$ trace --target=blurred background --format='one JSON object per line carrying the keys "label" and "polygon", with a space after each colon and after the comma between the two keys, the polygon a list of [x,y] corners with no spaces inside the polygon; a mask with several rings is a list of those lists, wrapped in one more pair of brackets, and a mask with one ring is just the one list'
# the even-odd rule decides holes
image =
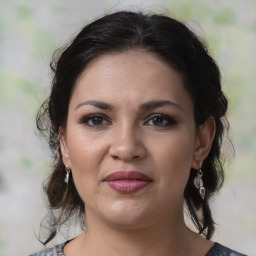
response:
{"label": "blurred background", "polygon": [[[35,125],[35,115],[40,104],[48,96],[51,78],[49,64],[53,51],[66,43],[87,23],[101,15],[122,9],[126,9],[164,12],[184,21],[200,35],[207,40],[210,51],[219,64],[223,77],[223,87],[230,101],[229,112],[229,118],[231,126],[231,135],[236,151],[236,156],[226,166],[226,182],[223,188],[212,203],[217,229],[214,240],[250,255],[256,255],[256,101],[256,0],[162,0],[154,1],[78,0],[71,1],[63,0],[46,0],[42,1],[30,0],[0,0],[0,255],[7,256],[26,255],[43,248],[36,237],[40,227],[40,222],[46,213],[41,183],[49,173],[50,157],[46,141],[38,135]],[[75,235],[76,230],[72,230],[68,236],[64,231],[51,245],[64,240]]]}

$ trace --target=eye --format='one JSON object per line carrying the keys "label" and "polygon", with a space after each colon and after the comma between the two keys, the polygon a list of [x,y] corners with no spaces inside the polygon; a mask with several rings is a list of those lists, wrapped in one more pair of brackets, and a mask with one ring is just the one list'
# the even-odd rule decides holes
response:
{"label": "eye", "polygon": [[148,117],[146,122],[143,124],[147,125],[161,127],[165,127],[170,126],[176,124],[176,121],[171,117],[167,115],[161,114],[153,114]]}
{"label": "eye", "polygon": [[90,127],[103,127],[107,125],[111,124],[111,123],[107,117],[105,115],[101,114],[93,114],[86,116],[81,119],[80,122],[80,123],[85,124]]}

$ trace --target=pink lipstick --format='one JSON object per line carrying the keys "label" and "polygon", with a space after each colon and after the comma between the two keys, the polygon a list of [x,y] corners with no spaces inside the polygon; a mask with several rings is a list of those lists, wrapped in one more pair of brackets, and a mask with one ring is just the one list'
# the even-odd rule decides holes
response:
{"label": "pink lipstick", "polygon": [[144,174],[141,173],[136,171],[119,171],[112,173],[106,177],[104,181],[108,184],[111,188],[120,193],[126,194],[133,193],[145,187],[151,183],[152,181],[149,177]]}

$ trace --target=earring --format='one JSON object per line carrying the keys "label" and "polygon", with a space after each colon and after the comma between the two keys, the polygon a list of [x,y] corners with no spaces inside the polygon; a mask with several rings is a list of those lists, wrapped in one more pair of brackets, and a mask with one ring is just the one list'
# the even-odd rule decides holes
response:
{"label": "earring", "polygon": [[201,169],[201,168],[196,172],[198,172],[196,177],[194,179],[194,184],[197,189],[198,189],[202,199],[206,198],[205,197],[205,189],[203,185],[203,181],[202,179],[203,173]]}
{"label": "earring", "polygon": [[65,180],[64,178],[65,183],[67,183],[68,185],[69,179],[69,175],[71,170],[68,165],[65,165],[66,175]]}

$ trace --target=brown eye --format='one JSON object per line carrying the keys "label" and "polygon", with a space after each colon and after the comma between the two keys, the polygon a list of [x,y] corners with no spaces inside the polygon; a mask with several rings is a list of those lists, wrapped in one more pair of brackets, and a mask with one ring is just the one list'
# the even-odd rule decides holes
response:
{"label": "brown eye", "polygon": [[89,119],[87,123],[90,125],[102,125],[103,121],[104,121],[103,118],[99,117],[94,117],[90,119]]}
{"label": "brown eye", "polygon": [[148,117],[146,123],[145,121],[145,125],[147,125],[159,127],[166,127],[177,123],[175,121],[172,117],[162,114],[155,114]]}
{"label": "brown eye", "polygon": [[89,115],[83,118],[80,122],[80,123],[85,124],[90,127],[101,127],[111,124],[111,123],[105,115],[99,114],[91,114],[93,115]]}
{"label": "brown eye", "polygon": [[159,126],[164,125],[168,123],[168,121],[161,117],[154,117],[152,120],[152,124],[157,125],[158,126],[159,124]]}

